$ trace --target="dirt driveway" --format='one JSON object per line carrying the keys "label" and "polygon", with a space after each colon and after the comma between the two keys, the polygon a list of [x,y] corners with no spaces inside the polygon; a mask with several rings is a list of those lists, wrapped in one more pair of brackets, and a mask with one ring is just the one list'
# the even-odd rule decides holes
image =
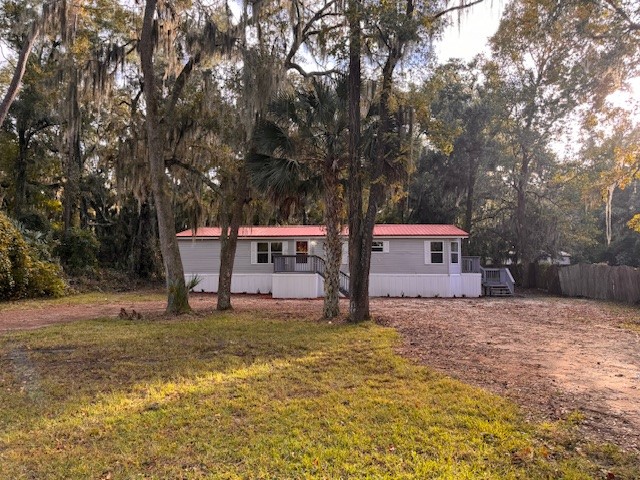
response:
{"label": "dirt driveway", "polygon": [[[372,312],[381,322],[397,329],[403,338],[401,353],[454,377],[508,397],[520,404],[536,419],[560,419],[577,410],[585,415],[584,432],[595,439],[608,441],[640,453],[640,333],[621,328],[622,323],[640,324],[640,309],[587,300],[559,298],[533,295],[513,298],[448,299],[372,299]],[[159,315],[164,307],[163,302],[128,299],[114,304],[54,306],[36,309],[12,308],[0,311],[0,332],[18,329],[33,328],[54,323],[104,316],[117,316],[121,308],[138,310],[145,315]],[[275,300],[265,296],[238,296],[233,299],[236,311],[259,311],[264,315],[281,318],[320,317],[322,301]],[[202,313],[215,308],[215,297],[208,295],[194,295],[191,300],[192,307]]]}

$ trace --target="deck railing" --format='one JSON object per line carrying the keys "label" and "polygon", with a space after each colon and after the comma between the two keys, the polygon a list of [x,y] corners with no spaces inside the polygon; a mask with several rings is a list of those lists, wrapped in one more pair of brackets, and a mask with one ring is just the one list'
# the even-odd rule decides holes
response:
{"label": "deck railing", "polygon": [[512,275],[510,270],[507,268],[503,270],[505,270],[505,282],[507,285],[509,289],[512,294],[515,292],[515,281]]}
{"label": "deck railing", "polygon": [[326,268],[324,260],[320,257],[313,255],[300,254],[296,255],[273,255],[275,273],[292,273],[296,272],[301,273],[317,273],[323,276]]}
{"label": "deck railing", "polygon": [[482,267],[479,256],[462,256],[462,273],[481,273],[482,277],[482,283],[483,287],[489,287],[506,286],[512,294],[515,292],[515,282],[508,268],[504,267],[494,268]]}
{"label": "deck railing", "polygon": [[481,273],[481,265],[479,256],[462,256],[462,273]]}
{"label": "deck railing", "polygon": [[[296,255],[274,255],[274,273],[316,273],[326,279],[326,263],[323,258],[315,255],[298,254]],[[339,290],[343,295],[348,296],[350,287],[349,282],[350,278],[345,272],[339,271]]]}
{"label": "deck railing", "polygon": [[497,268],[487,268],[481,267],[482,275],[482,282],[483,286],[491,287],[494,286],[506,286],[509,290],[512,295],[515,290],[515,282],[509,269],[505,267]]}

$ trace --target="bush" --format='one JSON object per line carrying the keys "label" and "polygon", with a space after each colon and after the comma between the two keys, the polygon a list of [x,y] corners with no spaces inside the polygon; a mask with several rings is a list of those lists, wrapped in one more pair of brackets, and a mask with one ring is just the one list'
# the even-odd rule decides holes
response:
{"label": "bush", "polygon": [[0,213],[0,298],[8,298],[25,296],[28,283],[31,264],[31,257],[30,257],[27,244],[18,230],[4,214]]}
{"label": "bush", "polygon": [[55,251],[66,271],[72,275],[79,275],[92,272],[97,267],[97,256],[99,244],[92,232],[74,228],[63,234]]}
{"label": "bush", "polygon": [[58,296],[64,294],[65,286],[59,265],[41,260],[39,250],[28,243],[21,232],[4,214],[0,212],[0,299],[12,299],[45,295],[52,296]]}
{"label": "bush", "polygon": [[16,217],[16,221],[22,225],[28,230],[34,232],[39,232],[45,234],[51,231],[51,225],[47,217],[43,213],[33,210],[23,212],[23,213]]}
{"label": "bush", "polygon": [[59,264],[41,261],[37,261],[33,263],[31,282],[29,286],[30,296],[40,296],[59,297],[64,295],[67,287],[63,279],[64,274]]}

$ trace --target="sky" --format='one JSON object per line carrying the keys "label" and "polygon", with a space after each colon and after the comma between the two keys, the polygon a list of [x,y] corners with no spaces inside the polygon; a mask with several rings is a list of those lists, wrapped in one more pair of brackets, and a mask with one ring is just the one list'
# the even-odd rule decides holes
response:
{"label": "sky", "polygon": [[452,25],[445,30],[442,40],[436,43],[436,50],[439,62],[444,63],[450,58],[460,58],[464,60],[471,60],[477,53],[488,52],[487,41],[494,34],[498,27],[501,15],[506,4],[506,0],[485,0],[485,1],[468,9],[461,14],[459,25],[457,14],[452,14]]}
{"label": "sky", "polygon": [[[456,14],[452,15],[452,25],[445,30],[442,40],[435,45],[439,63],[446,63],[449,58],[460,58],[467,61],[471,60],[478,53],[489,53],[488,40],[497,30],[500,18],[509,0],[485,0],[485,1],[469,9],[461,15],[459,25]],[[628,89],[619,91],[608,97],[612,105],[630,110],[633,114],[636,122],[640,122],[640,112],[637,105],[640,100],[640,76],[630,79]]]}

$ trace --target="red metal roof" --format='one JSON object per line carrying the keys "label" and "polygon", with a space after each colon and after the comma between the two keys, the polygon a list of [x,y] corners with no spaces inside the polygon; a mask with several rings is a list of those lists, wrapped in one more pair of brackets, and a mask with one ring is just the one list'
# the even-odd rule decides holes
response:
{"label": "red metal roof", "polygon": [[[374,237],[468,237],[468,233],[453,225],[429,224],[377,224],[374,228]],[[289,226],[248,226],[240,227],[239,238],[276,238],[299,237],[324,237],[326,233],[325,227],[316,225],[293,225]],[[215,238],[220,236],[221,227],[205,227],[197,229],[195,236],[199,238]],[[193,230],[186,230],[177,234],[178,237],[193,237]],[[348,231],[345,229],[345,236]]]}

